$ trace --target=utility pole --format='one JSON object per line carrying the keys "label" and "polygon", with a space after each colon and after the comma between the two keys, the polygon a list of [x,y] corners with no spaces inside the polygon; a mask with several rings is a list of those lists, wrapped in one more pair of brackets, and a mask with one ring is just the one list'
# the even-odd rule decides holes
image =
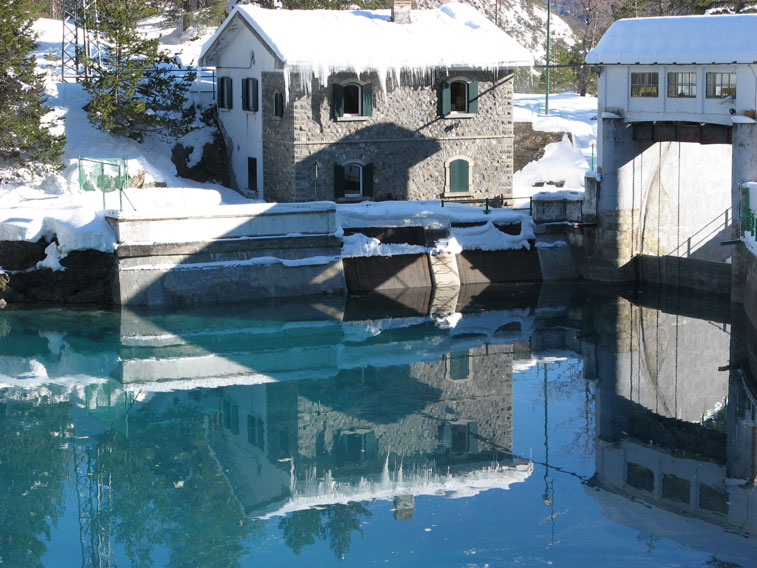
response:
{"label": "utility pole", "polygon": [[551,0],[547,0],[547,9],[546,52],[546,78],[545,101],[545,115],[549,115],[549,103],[550,81],[550,31],[551,9]]}
{"label": "utility pole", "polygon": [[96,0],[62,0],[61,11],[63,30],[61,48],[61,77],[64,83],[68,80],[78,81],[83,77],[92,77],[92,70],[87,61],[93,58],[101,59],[100,34],[97,29],[93,30],[88,29],[89,23],[98,21]]}

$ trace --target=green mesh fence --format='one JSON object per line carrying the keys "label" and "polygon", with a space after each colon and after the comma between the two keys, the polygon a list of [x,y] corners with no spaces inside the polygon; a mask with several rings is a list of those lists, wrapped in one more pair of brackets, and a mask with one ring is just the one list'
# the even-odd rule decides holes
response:
{"label": "green mesh fence", "polygon": [[103,193],[103,208],[105,208],[105,193],[117,191],[122,191],[128,187],[128,170],[126,158],[115,158],[97,159],[83,158],[79,157],[79,178],[80,188],[85,191],[99,191]]}

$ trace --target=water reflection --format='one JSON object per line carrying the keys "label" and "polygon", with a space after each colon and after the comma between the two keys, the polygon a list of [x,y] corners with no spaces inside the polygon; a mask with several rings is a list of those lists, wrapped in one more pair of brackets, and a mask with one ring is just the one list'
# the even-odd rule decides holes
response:
{"label": "water reflection", "polygon": [[[661,294],[620,296],[603,290],[555,286],[465,289],[458,295],[433,297],[428,291],[239,308],[233,313],[209,309],[180,312],[8,309],[0,312],[0,511],[0,554],[7,565],[57,564],[108,565],[235,566],[260,558],[285,564],[303,554],[324,554],[354,562],[373,560],[369,547],[391,533],[377,504],[387,503],[393,521],[409,527],[426,520],[434,498],[455,499],[457,517],[470,505],[486,520],[486,502],[508,489],[504,502],[523,507],[517,515],[496,518],[505,527],[511,522],[515,540],[489,539],[452,519],[439,520],[469,539],[470,547],[445,555],[440,542],[425,554],[440,564],[460,565],[470,550],[490,549],[494,565],[515,552],[528,559],[545,545],[558,561],[566,543],[585,538],[574,526],[612,524],[631,528],[636,536],[612,541],[612,548],[627,547],[629,555],[657,550],[660,566],[681,555],[680,545],[699,551],[695,561],[727,559],[747,566],[752,541],[735,534],[755,537],[754,365],[754,330],[733,318],[728,308],[697,298]],[[580,559],[608,560],[599,546],[582,550]]]}

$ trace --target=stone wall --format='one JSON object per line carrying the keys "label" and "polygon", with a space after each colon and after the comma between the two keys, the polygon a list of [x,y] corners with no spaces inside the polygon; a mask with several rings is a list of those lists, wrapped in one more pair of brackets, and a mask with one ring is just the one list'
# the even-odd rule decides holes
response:
{"label": "stone wall", "polygon": [[[444,191],[446,178],[446,163],[454,157],[465,156],[471,160],[472,170],[470,197],[481,198],[512,194],[513,131],[512,114],[512,77],[503,73],[465,72],[464,79],[479,81],[478,113],[445,118],[440,115],[439,91],[443,81],[463,77],[463,73],[430,72],[420,76],[402,74],[400,82],[389,79],[384,92],[376,73],[333,75],[326,86],[314,79],[307,89],[302,88],[301,80],[296,74],[292,75],[289,97],[282,120],[273,119],[270,107],[275,89],[283,90],[283,77],[278,73],[263,74],[265,196],[266,200],[312,200],[315,196],[315,162],[318,162],[318,199],[334,199],[334,166],[354,162],[374,165],[374,199],[438,199]],[[332,107],[333,84],[349,80],[371,83],[373,91],[373,111],[370,117],[334,118]]]}
{"label": "stone wall", "polygon": [[295,194],[294,173],[294,148],[292,142],[294,138],[294,108],[290,99],[284,106],[284,116],[280,118],[274,116],[274,97],[276,92],[286,93],[283,73],[278,72],[263,72],[262,77],[261,96],[261,109],[263,120],[263,178],[264,196],[267,201],[282,202],[289,202],[298,201]]}
{"label": "stone wall", "polygon": [[[331,388],[331,406],[323,399],[316,396],[318,391],[308,392],[307,387],[300,389],[297,404],[298,423],[297,434],[301,457],[317,459],[317,451],[332,453],[340,431],[371,431],[375,433],[378,452],[371,467],[381,466],[389,453],[402,457],[406,467],[416,459],[426,460],[435,455],[440,456],[445,452],[440,434],[440,425],[476,422],[478,443],[465,452],[470,455],[493,450],[511,451],[513,443],[513,392],[512,371],[513,345],[488,345],[448,354],[440,360],[395,367],[392,380],[398,381],[394,388],[402,388],[402,397],[397,398],[396,390],[364,391],[363,381],[387,381],[386,370],[377,371],[368,379],[369,370],[356,369],[342,374],[341,389]],[[373,397],[373,405],[390,405],[399,411],[395,420],[374,421],[346,410],[364,395]],[[450,361],[457,358],[457,372],[467,364],[469,369],[468,377],[451,378]],[[345,374],[354,374],[353,388],[344,388],[350,383]]]}

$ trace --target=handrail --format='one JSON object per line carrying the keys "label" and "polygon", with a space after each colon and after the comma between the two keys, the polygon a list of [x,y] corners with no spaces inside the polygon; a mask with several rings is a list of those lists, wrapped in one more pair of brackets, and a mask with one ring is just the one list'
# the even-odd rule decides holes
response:
{"label": "handrail", "polygon": [[452,203],[471,204],[484,205],[486,215],[490,213],[490,208],[503,208],[516,209],[515,204],[515,200],[528,200],[529,215],[533,215],[533,198],[530,196],[511,196],[507,197],[502,195],[492,198],[477,198],[465,196],[457,197],[447,195],[440,198],[441,207],[444,207],[445,203]]}

